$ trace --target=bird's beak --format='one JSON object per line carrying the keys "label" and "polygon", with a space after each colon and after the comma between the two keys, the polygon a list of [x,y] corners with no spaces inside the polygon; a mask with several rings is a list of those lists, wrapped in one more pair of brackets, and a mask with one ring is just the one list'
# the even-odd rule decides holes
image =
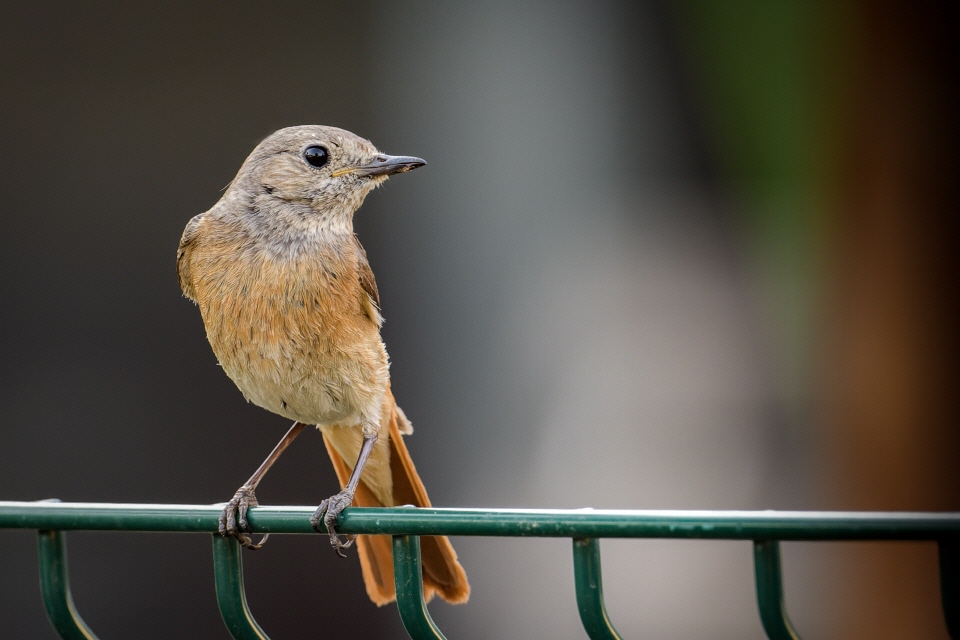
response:
{"label": "bird's beak", "polygon": [[399,173],[407,172],[427,164],[424,160],[416,157],[402,156],[392,156],[381,154],[375,157],[373,161],[355,168],[353,172],[360,176],[368,177],[379,176],[387,176]]}

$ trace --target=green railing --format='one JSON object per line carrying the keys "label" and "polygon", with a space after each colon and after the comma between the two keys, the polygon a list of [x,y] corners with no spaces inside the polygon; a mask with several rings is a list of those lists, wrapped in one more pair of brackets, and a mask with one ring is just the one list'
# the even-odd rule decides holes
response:
{"label": "green railing", "polygon": [[[954,640],[960,640],[960,513],[779,512],[775,511],[662,511],[398,508],[349,508],[340,515],[338,530],[348,534],[392,534],[398,609],[405,627],[412,638],[444,639],[430,616],[423,599],[419,535],[568,537],[572,539],[577,601],[583,626],[591,639],[621,639],[605,610],[601,579],[599,538],[667,538],[749,540],[753,542],[757,594],[760,619],[769,639],[799,639],[787,615],[782,590],[779,543],[785,541],[893,540],[934,541],[939,545],[942,605],[948,630]],[[243,584],[241,550],[237,541],[217,535],[217,519],[223,506],[68,503],[46,502],[0,502],[0,528],[36,529],[39,537],[41,593],[52,624],[64,639],[96,639],[74,608],[69,586],[64,530],[92,530],[213,533],[215,581],[220,610],[227,628],[235,639],[267,639],[247,606]],[[315,535],[309,521],[315,507],[259,507],[250,509],[249,522],[256,533]]]}

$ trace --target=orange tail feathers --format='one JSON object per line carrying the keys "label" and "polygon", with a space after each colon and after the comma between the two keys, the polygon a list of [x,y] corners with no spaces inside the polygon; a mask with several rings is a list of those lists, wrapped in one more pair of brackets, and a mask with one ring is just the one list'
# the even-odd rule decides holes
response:
{"label": "orange tail feathers", "polygon": [[[353,500],[355,506],[376,507],[412,504],[419,507],[431,506],[425,489],[402,438],[400,423],[404,423],[405,431],[409,433],[409,424],[399,411],[392,395],[388,389],[384,410],[389,412],[389,428],[387,433],[390,446],[390,469],[393,482],[393,505],[385,505],[364,482],[362,476]],[[457,555],[447,536],[422,536],[421,543],[424,595],[429,602],[435,594],[453,604],[465,603],[469,597],[470,590],[465,571],[457,559]],[[396,600],[391,537],[386,535],[360,535],[356,541],[362,572],[368,596],[379,607]],[[346,486],[352,469],[335,449],[324,432],[324,442],[342,487]]]}

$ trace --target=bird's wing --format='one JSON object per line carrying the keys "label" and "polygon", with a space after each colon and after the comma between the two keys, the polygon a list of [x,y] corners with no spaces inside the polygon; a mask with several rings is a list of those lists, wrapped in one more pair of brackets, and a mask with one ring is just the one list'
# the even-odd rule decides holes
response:
{"label": "bird's wing", "polygon": [[177,254],[177,267],[180,284],[184,295],[192,301],[197,302],[194,293],[190,258],[204,214],[199,214],[191,219],[187,224],[182,235]]}
{"label": "bird's wing", "polygon": [[380,308],[380,303],[378,291],[374,275],[368,261],[366,253],[358,238],[354,235],[354,241],[357,249],[359,260],[359,281],[361,286],[375,306],[378,313]]}

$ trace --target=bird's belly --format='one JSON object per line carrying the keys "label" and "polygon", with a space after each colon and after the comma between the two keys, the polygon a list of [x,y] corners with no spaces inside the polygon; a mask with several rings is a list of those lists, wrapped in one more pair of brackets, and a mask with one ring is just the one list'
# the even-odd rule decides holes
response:
{"label": "bird's belly", "polygon": [[386,366],[380,367],[373,366],[380,358],[360,359],[344,353],[326,355],[306,354],[294,360],[258,358],[259,354],[236,363],[227,364],[221,357],[223,368],[249,401],[277,414],[308,424],[328,425],[337,424],[344,425],[361,424],[365,418],[374,419],[378,416],[386,386]]}
{"label": "bird's belly", "polygon": [[327,425],[334,424],[348,425],[371,421],[378,425],[381,405],[388,383],[388,358],[377,327],[357,310],[332,308],[321,301],[308,305],[267,296],[232,298],[228,296],[200,304],[209,340],[222,367],[248,400],[270,411],[307,424]]}

